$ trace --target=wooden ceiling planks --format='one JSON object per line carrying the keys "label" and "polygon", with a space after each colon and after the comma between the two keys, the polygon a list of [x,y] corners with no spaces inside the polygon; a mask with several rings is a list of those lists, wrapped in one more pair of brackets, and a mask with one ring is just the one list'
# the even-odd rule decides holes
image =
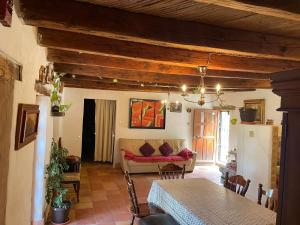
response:
{"label": "wooden ceiling planks", "polygon": [[[129,1],[125,0],[80,0],[80,1],[122,9],[133,12],[135,12],[188,21],[193,21],[225,27],[252,31],[287,36],[300,38],[300,21],[299,12],[297,12],[297,8],[299,8],[299,2],[295,1],[293,2],[298,5],[287,4],[292,0],[281,0],[282,5],[275,5],[274,1],[240,0],[164,0],[160,1],[152,0],[133,0]],[[242,18],[249,18],[249,21],[253,21],[253,26],[246,26]],[[266,26],[273,22],[272,26]]]}
{"label": "wooden ceiling planks", "polygon": [[[182,21],[154,16],[128,12],[121,10],[72,1],[64,0],[41,1],[37,0],[23,0],[19,10],[24,20],[27,24],[54,29],[66,30],[125,40],[155,45],[194,50],[212,52],[269,58],[287,59],[296,61],[300,60],[300,50],[296,47],[300,45],[300,40],[294,38],[290,38],[245,31],[241,30],[228,29],[196,22]],[[65,9],[70,12],[66,16]]]}
{"label": "wooden ceiling planks", "polygon": [[[266,34],[278,32],[277,28],[286,27],[284,18],[269,17],[250,11],[236,9],[199,0],[197,2],[189,0],[134,0],[130,1],[120,0],[86,0],[85,2],[72,0],[54,0],[50,1],[28,0],[21,0],[17,11],[26,24],[38,26],[38,40],[39,44],[48,48],[48,60],[54,62],[54,69],[58,72],[77,75],[73,78],[66,77],[65,82],[71,87],[92,88],[114,90],[131,90],[169,92],[173,88],[176,92],[183,83],[191,87],[197,86],[200,82],[197,66],[208,65],[209,69],[205,81],[208,88],[214,88],[217,83],[221,83],[222,87],[227,90],[252,90],[258,88],[270,88],[270,73],[296,68],[300,68],[300,39]],[[298,32],[297,21],[292,21],[289,31],[294,35]],[[111,83],[112,79],[122,80],[123,83]],[[270,18],[277,23],[270,27]],[[245,31],[245,29],[262,32],[261,33]],[[140,83],[149,83],[143,88]],[[226,27],[236,27],[237,29],[221,28]],[[258,26],[261,23],[269,26]],[[245,21],[250,25],[245,27]],[[100,4],[95,6],[89,3]]]}
{"label": "wooden ceiling planks", "polygon": [[300,22],[300,2],[291,0],[281,0],[277,1],[269,0],[260,1],[256,0],[193,0],[200,3],[204,3],[211,4],[228,8],[253,13],[275,17],[283,19],[286,19]]}
{"label": "wooden ceiling planks", "polygon": [[[54,63],[54,70],[61,73],[74,74],[89,76],[94,77],[106,77],[118,79],[129,80],[143,82],[161,83],[168,84],[175,84],[180,85],[184,84],[191,85],[200,84],[201,78],[196,76],[176,75],[165,74],[148,72],[127,70],[116,68],[111,68],[96,66],[86,66],[66,64],[60,64]],[[205,82],[206,86],[211,87],[215,87],[219,82],[223,87],[232,88],[271,88],[270,80],[254,80],[242,79],[226,78],[222,78],[206,77]]]}

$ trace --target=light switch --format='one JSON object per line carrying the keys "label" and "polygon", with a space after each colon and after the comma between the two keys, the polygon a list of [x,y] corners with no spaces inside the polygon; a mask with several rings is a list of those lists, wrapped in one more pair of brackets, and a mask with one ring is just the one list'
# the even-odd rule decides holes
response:
{"label": "light switch", "polygon": [[249,131],[249,137],[254,137],[255,135],[254,131]]}

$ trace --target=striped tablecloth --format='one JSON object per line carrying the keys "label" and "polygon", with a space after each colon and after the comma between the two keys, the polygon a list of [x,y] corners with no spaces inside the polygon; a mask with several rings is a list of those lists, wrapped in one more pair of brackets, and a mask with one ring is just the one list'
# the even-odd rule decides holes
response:
{"label": "striped tablecloth", "polygon": [[194,178],[194,179],[161,180],[153,181],[151,189],[148,198],[148,202],[152,203],[158,206],[174,217],[180,225],[275,225],[276,217],[275,213],[245,198],[240,196],[229,190],[205,179]]}

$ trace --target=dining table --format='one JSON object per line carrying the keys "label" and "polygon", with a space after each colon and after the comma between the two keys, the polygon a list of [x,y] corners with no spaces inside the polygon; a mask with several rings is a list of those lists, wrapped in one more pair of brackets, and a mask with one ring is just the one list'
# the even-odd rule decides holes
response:
{"label": "dining table", "polygon": [[162,209],[169,214],[181,225],[276,225],[276,213],[234,192],[206,179],[198,178],[191,178],[189,179],[154,180],[152,184],[148,197],[148,202]]}

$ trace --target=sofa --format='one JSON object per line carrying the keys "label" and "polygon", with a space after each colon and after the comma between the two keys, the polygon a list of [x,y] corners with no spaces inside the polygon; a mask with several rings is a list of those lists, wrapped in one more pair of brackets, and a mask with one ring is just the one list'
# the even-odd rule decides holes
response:
{"label": "sofa", "polygon": [[[158,172],[158,165],[163,166],[169,163],[173,163],[180,166],[186,165],[186,172],[192,172],[195,166],[197,153],[190,150],[186,148],[186,141],[183,139],[131,139],[119,138],[119,149],[121,156],[121,166],[123,171],[127,171],[130,173],[149,173]],[[155,150],[151,156],[144,156],[140,151],[140,147],[144,145],[145,143],[149,143]],[[162,155],[159,149],[159,147],[165,143],[166,141],[173,150],[174,152],[167,156]],[[182,156],[182,153],[188,153],[186,158],[186,154]]]}

